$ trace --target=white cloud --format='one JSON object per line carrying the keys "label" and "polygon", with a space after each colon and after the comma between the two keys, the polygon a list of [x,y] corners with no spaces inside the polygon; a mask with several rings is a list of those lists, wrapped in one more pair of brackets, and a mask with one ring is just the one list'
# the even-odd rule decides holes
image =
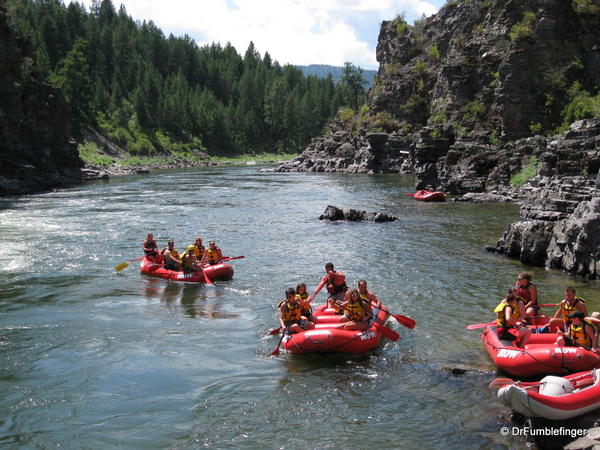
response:
{"label": "white cloud", "polygon": [[[438,9],[433,4],[420,0],[196,0],[122,0],[129,14],[136,20],[153,20],[167,35],[170,31],[177,35],[187,33],[201,45],[214,42],[230,42],[240,53],[244,53],[250,41],[254,42],[256,48],[262,55],[267,51],[282,64],[323,64],[342,65],[346,60],[366,68],[376,68],[375,47],[381,20],[392,20],[398,13],[405,12],[408,20],[433,13]],[[361,13],[370,19],[377,18],[376,23],[360,23],[360,30],[352,27],[348,19],[349,14],[354,14],[354,27],[360,20]],[[113,0],[118,9],[119,0]],[[88,6],[91,0],[84,0]]]}

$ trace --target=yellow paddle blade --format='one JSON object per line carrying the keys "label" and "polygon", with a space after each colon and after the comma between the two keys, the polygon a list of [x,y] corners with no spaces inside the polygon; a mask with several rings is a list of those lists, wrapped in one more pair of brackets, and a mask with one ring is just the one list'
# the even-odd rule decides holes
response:
{"label": "yellow paddle blade", "polygon": [[118,271],[120,271],[128,267],[129,263],[130,262],[124,262],[120,264],[116,266],[115,265],[115,270]]}

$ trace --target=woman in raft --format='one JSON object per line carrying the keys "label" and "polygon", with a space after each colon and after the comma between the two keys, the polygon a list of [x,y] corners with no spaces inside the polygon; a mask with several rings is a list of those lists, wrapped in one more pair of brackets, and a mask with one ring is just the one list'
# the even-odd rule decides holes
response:
{"label": "woman in raft", "polygon": [[525,311],[524,312],[524,317],[533,317],[537,316],[539,310],[536,285],[531,282],[532,278],[531,274],[526,272],[521,272],[518,277],[515,288],[516,288],[516,295],[523,299]]}
{"label": "woman in raft", "polygon": [[497,332],[499,339],[503,340],[514,341],[519,344],[524,345],[531,335],[531,330],[523,326],[519,303],[519,298],[516,294],[516,290],[511,288],[502,301],[498,304],[494,310],[497,316],[496,322],[497,326]]}
{"label": "woman in raft", "polygon": [[347,300],[340,305],[340,309],[344,312],[344,316],[340,320],[342,323],[336,328],[350,331],[357,330],[365,330],[369,328],[373,313],[370,302],[367,298],[362,296],[358,290],[356,289],[350,291],[347,297]]}

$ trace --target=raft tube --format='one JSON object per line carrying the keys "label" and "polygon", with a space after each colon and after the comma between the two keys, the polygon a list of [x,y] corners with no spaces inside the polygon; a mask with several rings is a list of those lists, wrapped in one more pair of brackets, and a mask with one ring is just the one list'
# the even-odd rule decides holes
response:
{"label": "raft tube", "polygon": [[[140,262],[140,272],[145,275],[178,281],[193,282],[206,282],[202,272],[185,273],[182,271],[176,271],[165,269],[162,265],[148,260],[145,255]],[[224,263],[219,263],[214,265],[207,265],[203,266],[203,271],[210,281],[221,280],[227,280],[233,278],[234,270],[231,265]]]}
{"label": "raft tube", "polygon": [[487,326],[482,333],[482,340],[485,347],[498,369],[519,377],[528,377],[546,374],[564,374],[589,370],[600,367],[600,355],[593,351],[580,347],[573,347],[569,346],[561,347],[555,344],[557,333],[546,333],[532,334],[524,347],[519,344],[515,345],[514,341],[500,340],[498,336],[496,326]]}
{"label": "raft tube", "polygon": [[426,202],[441,202],[445,201],[446,197],[444,193],[439,191],[435,191],[419,190],[412,196],[416,200]]}
{"label": "raft tube", "polygon": [[594,410],[600,408],[600,370],[596,369],[569,375],[564,377],[548,376],[537,382],[518,382],[502,387],[498,393],[498,399],[514,410],[528,417],[540,417],[552,420],[563,420],[573,418]]}
{"label": "raft tube", "polygon": [[[336,315],[334,310],[321,304],[313,313],[319,320],[314,329],[288,335],[284,337],[281,346],[292,354],[323,353],[334,353],[363,354],[378,347],[381,342],[383,335],[379,329],[374,325],[365,330],[359,331],[349,331],[332,328],[340,323],[341,315]],[[374,322],[383,325],[390,315],[378,308],[373,308]]]}

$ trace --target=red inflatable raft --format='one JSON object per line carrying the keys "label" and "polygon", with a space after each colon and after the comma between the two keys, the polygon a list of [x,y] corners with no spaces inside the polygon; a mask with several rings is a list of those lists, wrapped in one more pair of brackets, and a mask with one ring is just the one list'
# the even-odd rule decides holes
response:
{"label": "red inflatable raft", "polygon": [[374,307],[373,312],[375,318],[370,328],[362,331],[350,331],[333,328],[336,324],[340,324],[341,315],[336,315],[332,309],[323,305],[316,308],[313,313],[319,320],[315,329],[292,334],[284,337],[280,345],[292,354],[321,353],[337,353],[360,354],[373,350],[380,344],[383,335],[378,326],[384,324],[388,317],[387,313],[380,309]]}
{"label": "red inflatable raft", "polygon": [[548,376],[537,382],[518,382],[502,387],[498,393],[499,400],[516,411],[529,417],[541,417],[553,420],[563,420],[572,418],[600,408],[600,370],[595,370],[572,374],[564,377]]}
{"label": "red inflatable raft", "polygon": [[482,339],[487,351],[498,368],[514,376],[527,377],[544,374],[563,374],[589,370],[600,366],[600,355],[593,351],[580,347],[561,347],[555,344],[557,333],[543,333],[535,334],[535,330],[524,346],[510,341],[499,339],[495,326],[487,326],[482,333]]}
{"label": "red inflatable raft", "polygon": [[[179,281],[192,282],[206,282],[202,272],[185,273],[181,271],[176,271],[165,269],[162,265],[149,260],[144,256],[141,261],[140,266],[141,273],[145,275]],[[203,266],[203,271],[211,281],[220,280],[227,280],[233,278],[234,270],[231,265],[224,263],[219,263],[219,264]]]}
{"label": "red inflatable raft", "polygon": [[442,192],[438,191],[419,190],[412,195],[415,200],[426,202],[441,202],[445,201],[447,195]]}

